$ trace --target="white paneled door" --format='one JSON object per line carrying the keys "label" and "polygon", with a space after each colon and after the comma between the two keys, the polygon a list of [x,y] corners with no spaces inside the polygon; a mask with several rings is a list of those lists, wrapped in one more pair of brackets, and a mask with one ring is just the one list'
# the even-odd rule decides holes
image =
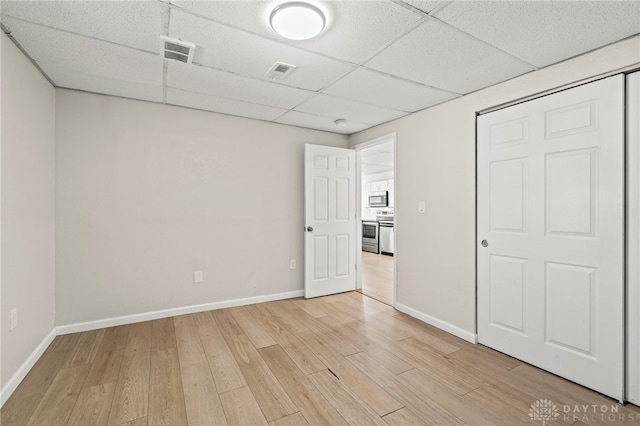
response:
{"label": "white paneled door", "polygon": [[355,178],[355,151],[347,149],[307,144],[305,150],[305,297],[308,298],[354,290],[356,286],[356,262],[355,255],[356,247]]}
{"label": "white paneled door", "polygon": [[480,116],[478,122],[478,336],[481,343],[588,387],[619,400],[623,399],[624,349],[624,76],[618,75]]}

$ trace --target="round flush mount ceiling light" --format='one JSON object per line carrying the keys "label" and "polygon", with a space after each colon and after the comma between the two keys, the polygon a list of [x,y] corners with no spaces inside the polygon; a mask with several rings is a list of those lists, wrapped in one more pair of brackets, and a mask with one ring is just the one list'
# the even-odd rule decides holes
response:
{"label": "round flush mount ceiling light", "polygon": [[286,38],[294,40],[306,40],[316,36],[324,29],[326,21],[323,12],[315,6],[304,2],[288,2],[278,6],[272,11],[269,19],[271,27],[280,35]]}
{"label": "round flush mount ceiling light", "polygon": [[347,120],[345,119],[338,119],[334,121],[334,124],[339,128],[346,128],[347,126]]}

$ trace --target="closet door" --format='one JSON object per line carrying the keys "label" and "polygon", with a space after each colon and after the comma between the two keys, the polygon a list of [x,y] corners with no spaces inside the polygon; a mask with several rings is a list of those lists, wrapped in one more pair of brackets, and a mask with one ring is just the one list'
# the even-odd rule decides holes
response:
{"label": "closet door", "polygon": [[481,343],[619,400],[623,398],[624,358],[624,76],[618,75],[480,116],[478,122],[478,334]]}
{"label": "closet door", "polygon": [[640,72],[636,72],[627,76],[627,125],[628,129],[627,148],[627,187],[628,191],[627,218],[627,275],[628,291],[627,295],[628,329],[628,339],[627,400],[640,406]]}

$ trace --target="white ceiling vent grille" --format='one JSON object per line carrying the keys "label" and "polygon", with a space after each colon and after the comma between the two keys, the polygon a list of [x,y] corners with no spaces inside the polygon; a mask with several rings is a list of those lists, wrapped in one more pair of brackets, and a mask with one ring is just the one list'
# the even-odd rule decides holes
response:
{"label": "white ceiling vent grille", "polygon": [[165,36],[160,36],[162,44],[163,59],[172,60],[189,64],[192,62],[195,49],[195,44],[178,39],[172,38]]}
{"label": "white ceiling vent grille", "polygon": [[289,76],[297,67],[293,65],[280,62],[276,62],[269,70],[265,75],[266,78],[276,81],[282,80]]}

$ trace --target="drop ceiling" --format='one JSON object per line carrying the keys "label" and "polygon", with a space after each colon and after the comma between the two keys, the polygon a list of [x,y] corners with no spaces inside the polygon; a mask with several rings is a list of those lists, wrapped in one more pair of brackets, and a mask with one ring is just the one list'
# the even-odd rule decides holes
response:
{"label": "drop ceiling", "polygon": [[[0,3],[0,19],[4,28],[55,86],[185,107],[346,134],[357,132],[558,62],[640,33],[640,1],[312,1],[326,13],[328,25],[319,37],[304,41],[286,40],[274,33],[267,22],[271,9],[286,1],[4,1]],[[161,56],[161,34],[196,44],[193,64],[165,61]],[[298,67],[283,80],[273,81],[264,76],[277,61]],[[336,119],[346,119],[346,127],[336,127]]]}
{"label": "drop ceiling", "polygon": [[361,175],[364,176],[386,172],[393,171],[394,169],[394,141],[388,141],[374,146],[365,148],[359,151],[361,168]]}

